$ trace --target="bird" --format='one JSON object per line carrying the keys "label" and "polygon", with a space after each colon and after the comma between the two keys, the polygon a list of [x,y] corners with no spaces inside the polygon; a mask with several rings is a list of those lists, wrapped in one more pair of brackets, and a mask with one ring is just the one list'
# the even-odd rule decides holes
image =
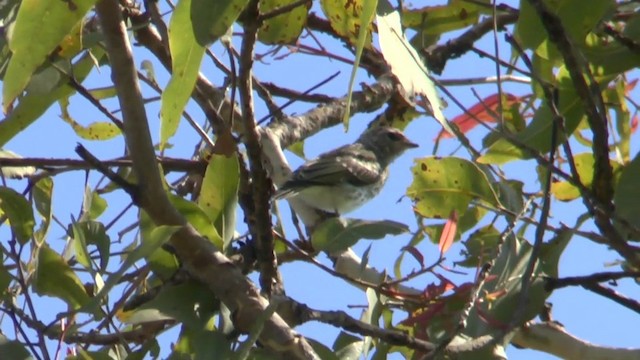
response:
{"label": "bird", "polygon": [[403,132],[395,128],[382,126],[376,126],[368,129],[353,143],[322,154],[316,158],[305,163],[293,172],[290,176],[274,194],[274,199],[278,200],[295,196],[309,206],[331,214],[339,215],[353,211],[372,199],[380,192],[388,177],[388,166],[397,158],[407,150],[419,146],[408,139]]}

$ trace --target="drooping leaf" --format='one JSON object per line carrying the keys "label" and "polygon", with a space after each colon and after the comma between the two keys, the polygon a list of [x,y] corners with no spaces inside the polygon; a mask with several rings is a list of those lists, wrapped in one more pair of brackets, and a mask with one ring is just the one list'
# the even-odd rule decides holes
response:
{"label": "drooping leaf", "polygon": [[[188,41],[196,41],[201,47],[206,47],[214,42],[226,33],[247,5],[250,0],[190,0],[191,4],[186,6],[188,13],[181,15],[180,21],[185,22],[180,25],[180,30],[188,31],[194,35],[189,35]],[[193,28],[187,29],[186,25]],[[173,54],[173,45],[171,45],[172,49]],[[180,40],[176,37],[176,41]]]}
{"label": "drooping leaf", "polygon": [[416,160],[416,164],[413,168],[413,182],[407,190],[407,194],[415,203],[415,209],[421,216],[429,218],[447,218],[454,209],[463,217],[471,200],[476,199],[494,206],[499,206],[499,200],[486,175],[476,164],[464,159],[452,157],[442,158],[429,157]]}
{"label": "drooping leaf", "polygon": [[379,42],[382,53],[392,72],[403,87],[406,93],[405,98],[411,103],[416,103],[432,114],[437,121],[448,131],[453,133],[442,111],[443,105],[433,82],[429,76],[428,71],[419,55],[406,38],[403,32],[399,13],[393,9],[387,0],[380,0],[376,20],[378,26]]}
{"label": "drooping leaf", "polygon": [[222,239],[214,226],[213,221],[204,210],[195,203],[182,198],[173,194],[169,194],[170,200],[177,209],[200,234],[209,240],[221,250],[223,247]]}
{"label": "drooping leaf", "polygon": [[[636,201],[640,198],[640,186],[637,185],[640,183],[640,156],[637,155],[629,164],[625,165],[621,172],[620,179],[614,193],[614,202],[617,215],[624,219],[630,224],[636,225],[640,223],[640,202]],[[638,235],[626,230],[624,224],[617,227],[627,236],[637,241]]]}
{"label": "drooping leaf", "polygon": [[[354,15],[358,14],[357,24],[357,39],[355,43],[356,50],[354,63],[350,77],[344,115],[343,118],[343,123],[346,131],[348,128],[350,114],[349,110],[351,106],[352,94],[353,87],[363,51],[366,46],[370,43],[371,39],[370,27],[374,16],[378,0],[370,0],[366,1],[356,0],[351,3],[343,4],[338,0],[338,14],[333,13],[333,17],[350,31],[351,26],[348,22],[350,18],[351,13]],[[323,8],[325,3],[329,4],[330,8],[334,9],[336,5],[336,1],[332,0],[322,1]],[[332,18],[325,9],[333,28],[333,23]],[[343,19],[347,21],[347,24],[343,23]],[[346,14],[341,12],[346,10]]]}
{"label": "drooping leaf", "polygon": [[238,200],[237,195],[239,183],[239,166],[237,156],[233,155],[229,157],[217,154],[213,154],[207,167],[202,183],[201,191],[198,200],[198,204],[212,220],[217,231],[222,237],[225,248],[228,246],[233,237],[235,230],[235,219],[237,202]]}
{"label": "drooping leaf", "polygon": [[12,189],[7,187],[0,187],[0,208],[7,217],[14,235],[20,244],[25,244],[32,237],[35,224],[35,221],[32,208],[27,200],[23,196]]}
{"label": "drooping leaf", "polygon": [[[42,115],[54,102],[61,98],[70,94],[75,90],[66,84],[66,79],[61,81],[56,89],[46,94],[31,93],[28,91],[20,100],[18,104],[0,123],[0,146],[4,145],[11,139],[38,119],[40,119]],[[100,59],[104,54],[104,50],[97,48],[92,50],[93,56],[88,52],[84,55],[76,63],[73,67],[73,73],[76,81],[81,82],[85,79],[94,66],[94,58]]]}
{"label": "drooping leaf", "polygon": [[72,2],[39,0],[24,0],[20,6],[15,24],[9,40],[9,46],[13,54],[4,77],[3,88],[3,108],[6,113],[16,98],[25,88],[34,72],[47,58],[52,51],[63,41],[64,37],[72,31],[94,4],[96,0],[76,0]]}
{"label": "drooping leaf", "polygon": [[120,130],[114,123],[105,121],[89,123],[89,125],[85,126],[75,121],[68,111],[69,101],[69,97],[62,97],[59,101],[61,112],[61,119],[72,127],[76,134],[83,139],[88,140],[108,140],[116,137],[122,134]]}
{"label": "drooping leaf", "polygon": [[[182,0],[177,3],[170,21],[168,33],[172,59],[172,74],[170,80],[162,94],[160,115],[161,119],[160,150],[166,149],[168,140],[176,133],[184,109],[195,85],[205,49],[197,40],[192,21],[194,6],[198,6],[198,1],[192,3],[192,0]],[[215,9],[219,9],[212,5],[217,2],[205,1]],[[231,2],[220,1],[228,7]],[[194,14],[199,18],[203,14]],[[208,10],[205,14],[211,14]]]}
{"label": "drooping leaf", "polygon": [[311,238],[312,244],[315,250],[324,251],[330,253],[344,250],[353,245],[362,239],[381,239],[388,235],[396,235],[407,232],[409,228],[405,225],[394,221],[387,220],[381,221],[369,221],[357,219],[331,218],[321,223],[314,231]]}
{"label": "drooping leaf", "polygon": [[72,223],[72,231],[74,238],[74,242],[76,257],[79,263],[89,269],[93,269],[89,256],[89,251],[88,246],[93,244],[97,248],[99,256],[99,269],[102,271],[106,270],[110,255],[110,251],[109,251],[111,242],[109,237],[103,224],[96,221],[84,221],[80,222]]}
{"label": "drooping leaf", "polygon": [[[175,255],[159,247],[146,256],[147,263],[150,268],[160,279],[167,280],[174,276],[181,265]],[[155,224],[153,222],[143,209],[139,211],[140,233],[141,242],[151,242],[155,241],[151,236],[152,232],[155,228]]]}
{"label": "drooping leaf", "polygon": [[54,183],[51,177],[45,177],[38,181],[33,188],[33,202],[37,211],[42,218],[41,226],[34,233],[34,237],[38,243],[41,243],[46,237],[52,217],[52,200]]}
{"label": "drooping leaf", "polygon": [[36,293],[42,296],[50,296],[58,298],[64,301],[73,309],[82,311],[81,307],[89,303],[90,299],[81,281],[70,267],[62,258],[59,254],[44,244],[39,250],[38,255],[38,261],[33,286]]}
{"label": "drooping leaf", "polygon": [[453,243],[453,242],[457,235],[457,228],[458,216],[457,211],[453,210],[444,226],[438,245],[441,257],[445,254]]}

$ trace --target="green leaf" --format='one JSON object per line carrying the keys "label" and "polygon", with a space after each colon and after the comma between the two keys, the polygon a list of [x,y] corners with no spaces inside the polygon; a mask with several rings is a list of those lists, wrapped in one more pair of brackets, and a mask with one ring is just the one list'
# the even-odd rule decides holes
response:
{"label": "green leaf", "polygon": [[362,239],[381,239],[389,235],[396,235],[407,232],[409,230],[407,226],[403,224],[389,220],[377,221],[371,221],[356,219],[332,218],[321,223],[314,231],[311,238],[312,244],[315,250],[324,251],[330,253],[344,250],[355,244]]}
{"label": "green leaf", "polygon": [[[514,135],[519,144],[513,144],[509,139],[502,138],[491,145],[485,154],[476,160],[480,163],[489,164],[501,164],[515,160],[532,158],[530,152],[522,148],[520,144],[524,144],[541,153],[548,153],[551,149],[551,142],[554,117],[548,103],[544,101],[537,109],[531,122],[524,130]],[[559,112],[564,118],[564,126],[567,135],[572,135],[586,116],[580,99],[576,92],[575,88],[566,68],[562,67],[558,72],[557,79],[559,83],[559,103],[558,108]],[[558,131],[556,144],[560,145],[566,138]]]}
{"label": "green leaf", "polygon": [[176,133],[184,109],[190,97],[198,76],[201,61],[204,55],[205,48],[197,42],[191,18],[192,12],[192,0],[180,0],[175,8],[171,18],[168,30],[172,61],[172,73],[171,78],[161,96],[161,123],[160,150],[166,149],[168,140]]}
{"label": "green leaf", "polygon": [[366,38],[370,43],[371,35],[371,24],[376,6],[377,1],[354,0],[347,3],[342,0],[320,0],[322,9],[332,28],[339,35],[348,39],[351,44],[358,44],[362,29],[366,29]]}
{"label": "green leaf", "polygon": [[23,196],[12,189],[7,187],[0,187],[0,208],[7,217],[14,235],[20,244],[25,244],[32,237],[35,224],[35,221],[32,208],[27,200]]}
{"label": "green leaf", "polygon": [[424,217],[446,219],[453,210],[457,211],[460,216],[464,215],[471,200],[476,199],[493,206],[500,206],[500,202],[485,173],[474,163],[464,159],[452,157],[442,158],[429,157],[415,160],[416,164],[413,168],[413,182],[407,190],[407,194],[415,203],[415,211]]}
{"label": "green leaf", "polygon": [[96,221],[84,221],[80,222],[72,223],[72,231],[74,239],[74,245],[76,252],[76,257],[79,263],[88,269],[92,269],[88,246],[93,245],[96,247],[100,256],[100,270],[104,271],[108,263],[110,255],[110,251],[109,251],[111,242],[109,237],[103,224]]}
{"label": "green leaf", "polygon": [[[360,0],[355,0],[349,5],[340,4],[337,6],[347,13],[331,17],[327,14],[333,28],[336,17],[345,16],[344,19],[349,20],[349,13],[352,11],[354,15],[359,13],[357,21],[357,39],[355,43],[356,53],[354,63],[351,74],[348,87],[348,92],[343,120],[345,130],[348,129],[349,120],[353,86],[364,48],[371,42],[371,26],[377,5],[378,0],[368,0],[363,2]],[[322,1],[323,9],[327,12],[324,6],[325,3],[331,3],[331,9],[335,9],[335,1]],[[347,24],[347,28],[351,28],[351,24]]]}
{"label": "green leaf", "polygon": [[[152,271],[160,278],[164,280],[167,280],[174,276],[180,265],[176,256],[165,250],[159,247],[146,257],[147,263]],[[154,242],[150,237],[152,232],[155,228],[155,225],[143,209],[139,211],[140,234],[141,242]]]}
{"label": "green leaf", "polygon": [[0,358],[4,359],[21,360],[28,360],[33,359],[29,352],[22,343],[16,340],[10,340],[4,335],[0,334]]}
{"label": "green leaf", "polygon": [[233,155],[229,157],[217,154],[213,154],[207,167],[202,183],[201,191],[198,200],[198,204],[212,220],[218,234],[222,234],[223,243],[225,248],[229,245],[233,237],[235,230],[235,222],[236,208],[238,200],[239,174],[239,166],[237,156]]}
{"label": "green leaf", "polygon": [[[214,42],[219,38],[224,35],[237,19],[250,0],[186,0],[190,5],[185,5],[189,9],[187,12],[188,17],[182,19],[181,21],[190,19],[189,23],[190,29],[183,28],[193,34],[187,37],[192,38],[202,47],[206,47]],[[182,1],[178,3],[179,7]],[[172,49],[173,54],[173,45],[171,45]]]}
{"label": "green leaf", "polygon": [[[450,133],[454,133],[442,112],[443,105],[434,84],[429,75],[423,61],[415,49],[409,42],[405,36],[401,25],[400,14],[391,7],[387,0],[380,0],[376,20],[378,26],[379,42],[383,57],[390,66],[393,73],[405,90],[405,98],[418,103],[429,110],[437,121]],[[425,99],[428,104],[423,104]]]}
{"label": "green leaf", "polygon": [[[9,113],[7,117],[0,122],[0,146],[4,145],[16,135],[40,118],[51,105],[60,98],[71,94],[74,90],[70,86],[66,85],[67,79],[63,79],[58,85],[57,89],[47,94],[42,94],[32,93],[28,91],[20,100],[17,106]],[[93,68],[94,64],[94,58],[87,52],[83,57],[74,64],[72,72],[76,81],[82,82]],[[104,51],[99,48],[93,49],[93,56],[98,59],[102,58]]]}
{"label": "green leaf", "polygon": [[488,225],[479,229],[469,236],[470,237],[461,243],[465,246],[464,254],[465,258],[461,261],[455,263],[457,265],[470,268],[477,268],[483,264],[493,259],[497,250],[497,246],[500,240],[501,235],[499,231],[490,225]]}
{"label": "green leaf", "polygon": [[[262,25],[258,33],[258,39],[265,44],[289,44],[295,42],[301,34],[302,30],[306,24],[307,18],[308,8],[307,4],[303,4],[285,13],[266,20]],[[290,4],[298,0],[263,0],[259,3],[261,15]]]}
{"label": "green leaf", "polygon": [[[607,15],[612,13],[615,8],[615,0],[595,0],[589,2],[589,6],[584,6],[583,0],[560,0],[558,1],[544,1],[546,8],[562,19],[563,28],[572,39],[574,44],[580,45],[584,43],[586,35],[593,30],[602,20]],[[548,34],[542,23],[536,10],[526,1],[521,1],[520,14],[516,27],[515,34],[523,47],[527,48],[541,50],[540,45],[548,38]]]}
{"label": "green leaf", "polygon": [[89,303],[90,299],[82,283],[73,271],[60,255],[46,245],[44,245],[39,249],[38,256],[38,261],[33,286],[36,293],[42,296],[50,296],[62,299],[73,309],[83,311],[81,307]]}
{"label": "green leaf", "polygon": [[221,250],[223,247],[223,241],[213,224],[213,220],[208,216],[206,212],[195,203],[182,198],[173,194],[169,194],[170,201],[188,221],[200,234],[208,239]]}
{"label": "green leaf", "polygon": [[133,266],[138,261],[148,257],[155,251],[160,248],[164,244],[169,241],[173,234],[181,228],[180,226],[171,226],[161,225],[152,230],[147,240],[143,242],[125,257],[123,262],[119,269],[108,277],[104,285],[100,290],[83,309],[94,309],[119,281],[127,270]]}
{"label": "green leaf", "polygon": [[337,357],[342,360],[355,360],[360,359],[362,354],[364,353],[364,341],[358,337],[349,334],[345,332],[341,332],[334,342],[333,348]]}
{"label": "green leaf", "polygon": [[199,359],[206,359],[209,355],[214,354],[216,359],[232,359],[236,360],[242,358],[237,356],[237,353],[231,353],[232,346],[225,334],[220,331],[213,331],[198,329],[193,329],[183,326],[178,341],[173,347],[173,351],[167,359],[172,360]]}
{"label": "green leaf", "polygon": [[75,27],[94,4],[96,0],[76,0],[72,2],[39,0],[24,0],[19,9],[15,24],[9,39],[9,47],[13,53],[6,71],[3,84],[3,103],[4,111],[7,112],[13,102],[25,88],[35,70],[46,60],[49,55]]}
{"label": "green leaf", "polygon": [[[495,324],[509,324],[513,319],[513,315],[519,305],[521,292],[522,277],[531,259],[532,246],[525,240],[510,235],[505,241],[488,275],[488,279],[493,280],[484,282],[480,290],[483,298],[472,309],[468,318],[468,324],[463,332],[465,336],[476,337],[483,335],[496,334],[503,330]],[[539,314],[549,293],[544,290],[544,273],[540,260],[535,264],[525,307],[524,316],[518,325],[525,323]],[[549,258],[540,259],[548,262],[544,268],[557,267],[557,263],[553,264],[555,256],[550,254]]]}
{"label": "green leaf", "polygon": [[[574,156],[574,161],[580,181],[586,188],[591,188],[593,177],[593,171],[595,164],[595,160],[592,153],[582,153]],[[570,201],[579,198],[581,195],[579,189],[567,181],[560,181],[551,183],[551,192],[559,201]],[[619,174],[620,164],[614,161],[610,162],[614,170],[614,175]]]}
{"label": "green leaf", "polygon": [[[636,155],[634,159],[622,169],[619,181],[614,194],[614,202],[617,215],[625,220],[630,224],[640,224],[640,202],[637,200],[640,199],[640,174],[640,155]],[[635,240],[639,240],[636,234],[631,233],[633,232],[624,231],[625,227],[619,224],[618,228],[626,233],[625,235]]]}
{"label": "green leaf", "polygon": [[477,23],[480,13],[480,7],[472,3],[459,0],[454,0],[445,5],[428,6],[420,9],[405,10],[402,14],[402,25],[420,32],[424,35],[440,35],[447,32],[464,28],[470,25]]}
{"label": "green leaf", "polygon": [[193,281],[189,281],[185,283],[174,285],[166,285],[162,289],[153,299],[145,303],[133,311],[124,321],[130,324],[137,324],[154,321],[172,319],[184,324],[190,328],[197,329],[203,329],[211,319],[211,317],[217,313],[219,301],[212,301],[212,294],[206,286],[200,283]]}
{"label": "green leaf", "polygon": [[38,243],[42,243],[46,237],[52,217],[52,200],[54,183],[51,177],[40,178],[33,188],[33,202],[36,209],[42,218],[41,226],[34,232],[34,237]]}

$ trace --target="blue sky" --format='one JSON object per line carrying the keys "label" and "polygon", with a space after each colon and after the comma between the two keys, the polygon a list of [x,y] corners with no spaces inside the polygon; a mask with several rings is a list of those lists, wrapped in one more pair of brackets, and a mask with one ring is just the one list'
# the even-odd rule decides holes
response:
{"label": "blue sky", "polygon": [[[554,304],[553,315],[571,334],[597,344],[612,346],[637,346],[637,336],[633,335],[637,324],[637,315],[601,297],[578,288],[568,288],[557,291],[549,300]],[[435,120],[424,116],[414,121],[406,130],[407,136],[422,146],[406,153],[392,166],[390,179],[380,196],[347,216],[374,220],[387,219],[403,222],[415,230],[416,226],[408,198],[399,202],[411,180],[410,167],[415,159],[433,154],[433,140],[440,128]],[[27,157],[77,158],[74,149],[78,141],[101,159],[123,156],[123,138],[102,142],[79,141],[72,129],[59,118],[60,110],[55,104],[40,120],[7,144],[5,148]],[[313,265],[304,263],[284,264],[281,268],[288,295],[311,307],[325,310],[344,309],[346,305],[366,305],[366,296],[362,291],[325,273]],[[259,79],[302,91],[340,70],[341,76],[316,91],[340,97],[346,92],[350,67],[335,61],[329,61],[316,57],[294,54],[280,61],[267,58],[268,64],[257,64],[256,74]],[[599,271],[615,270],[605,265],[618,259],[617,254],[581,238],[574,238],[563,255],[560,264],[560,276],[586,275]],[[74,172],[55,177],[54,212],[63,223],[69,223],[72,215],[77,217],[81,206],[84,172]],[[358,115],[353,118],[348,134],[339,126],[322,132],[306,141],[305,150],[308,158],[355,140],[374,115]],[[393,271],[393,263],[408,240],[406,235],[373,242],[363,241],[353,248],[360,255],[371,245],[369,264],[381,270]],[[466,55],[459,59],[450,61],[441,79],[448,79],[495,75],[495,64],[474,55]],[[178,157],[191,157],[198,135],[183,121],[167,155]],[[535,165],[531,161],[504,166],[506,173],[529,184],[525,190],[536,191],[537,182],[533,180]],[[580,202],[564,203],[555,202],[552,209],[553,223],[565,222],[571,226],[578,212],[585,212]],[[71,114],[81,123],[106,120],[84,100],[76,96],[72,100]],[[299,332],[330,345],[339,331],[329,326],[312,323],[301,326]],[[107,224],[129,201],[121,191],[105,195],[111,206],[101,218]],[[450,91],[467,107],[477,102],[470,87],[449,87]],[[95,72],[84,85],[88,88],[106,86],[110,82],[108,69],[102,68],[99,74]],[[154,138],[158,140],[159,102],[152,102],[146,108]],[[549,359],[554,358],[543,353],[509,348],[509,357],[520,359]],[[437,154],[443,156],[452,155],[469,157],[458,148],[457,140],[444,140]],[[164,70],[142,49],[136,48],[136,64],[146,59],[154,62],[159,83],[164,84],[168,79]],[[64,230],[53,224],[49,242],[57,250],[64,246]],[[630,281],[622,281],[617,290],[633,298],[640,298],[640,289]],[[418,247],[429,263],[438,257],[436,246],[424,241]],[[218,85],[222,79],[218,72],[205,58],[202,72]],[[115,233],[135,221],[135,211],[129,211],[114,229],[111,240],[116,240]],[[503,90],[523,95],[530,91],[527,85],[506,83]],[[496,85],[478,85],[473,87],[482,97],[496,93]],[[486,131],[477,128],[468,135],[478,148]],[[295,104],[285,110],[288,114],[304,112],[315,105]],[[194,104],[190,103],[187,110],[199,123],[203,124],[203,115]],[[450,100],[445,114],[449,119],[461,113]],[[427,286],[434,279],[426,277],[415,280],[412,285],[418,288]],[[447,255],[449,265],[458,258],[459,246],[454,246]],[[486,37],[478,46],[492,53],[492,38]],[[286,202],[279,202],[285,222],[289,223]],[[257,113],[259,118],[267,114],[265,107],[258,100]],[[470,275],[456,278],[461,282],[472,278],[474,269],[461,269]],[[357,83],[375,81],[360,71]],[[227,58],[218,45],[211,48],[222,60]],[[0,242],[8,238],[7,227],[0,227]],[[502,58],[509,58],[509,47],[501,43]],[[110,110],[118,109],[114,99],[103,102]],[[292,166],[297,166],[303,161],[289,153]],[[361,310],[357,307],[347,311],[358,318]],[[36,306],[49,306],[48,299],[40,299]],[[99,176],[93,172],[89,181],[94,185]],[[343,48],[331,48],[336,52],[349,56]],[[146,97],[156,95],[143,86]],[[293,227],[287,226],[288,235],[294,237]],[[330,266],[329,262],[322,254],[318,259]],[[415,264],[405,260],[407,271]],[[21,190],[26,184],[12,181]],[[246,229],[240,222],[237,227],[241,233]],[[638,146],[634,143],[632,154],[637,153]],[[160,338],[171,340],[172,333]],[[124,236],[129,241],[134,234]],[[55,315],[51,311],[45,318]]]}

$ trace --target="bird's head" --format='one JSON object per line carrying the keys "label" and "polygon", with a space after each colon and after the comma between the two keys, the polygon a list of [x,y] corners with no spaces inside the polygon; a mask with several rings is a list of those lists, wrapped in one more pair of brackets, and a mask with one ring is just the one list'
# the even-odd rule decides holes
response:
{"label": "bird's head", "polygon": [[361,135],[357,142],[361,143],[367,149],[374,152],[383,166],[386,166],[408,149],[420,146],[412,142],[406,137],[402,131],[391,127],[375,127],[367,130]]}

